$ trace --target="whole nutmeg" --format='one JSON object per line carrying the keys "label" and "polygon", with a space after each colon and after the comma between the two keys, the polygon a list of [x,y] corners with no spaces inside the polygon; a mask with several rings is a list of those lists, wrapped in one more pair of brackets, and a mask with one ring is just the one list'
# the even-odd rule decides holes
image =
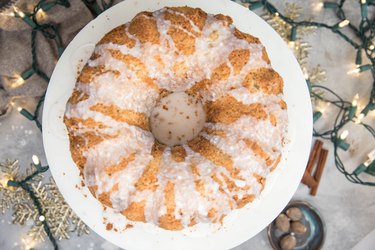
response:
{"label": "whole nutmeg", "polygon": [[300,209],[296,207],[293,207],[289,208],[286,212],[287,216],[293,221],[298,221],[302,219],[302,213]]}
{"label": "whole nutmeg", "polygon": [[278,229],[283,232],[288,232],[290,228],[290,224],[289,219],[285,214],[280,214],[276,219],[276,221],[275,221],[277,229]]}
{"label": "whole nutmeg", "polygon": [[296,221],[291,223],[291,228],[292,232],[296,233],[297,234],[302,234],[306,232],[307,230],[306,226],[302,223],[298,221]]}
{"label": "whole nutmeg", "polygon": [[295,247],[297,242],[295,237],[291,235],[287,235],[283,237],[280,242],[280,246],[282,250],[291,250]]}

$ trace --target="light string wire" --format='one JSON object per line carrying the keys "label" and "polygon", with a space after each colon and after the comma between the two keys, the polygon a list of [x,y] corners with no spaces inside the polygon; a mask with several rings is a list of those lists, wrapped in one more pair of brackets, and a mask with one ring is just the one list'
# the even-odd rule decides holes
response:
{"label": "light string wire", "polygon": [[[24,13],[15,8],[14,16],[22,18],[22,20],[32,28],[31,35],[31,44],[32,64],[30,68],[21,74],[21,76],[27,76],[25,80],[34,74],[38,75],[41,78],[48,84],[50,80],[49,76],[41,69],[38,62],[37,45],[37,34],[40,33],[47,39],[52,40],[56,47],[58,58],[62,55],[64,48],[61,36],[57,27],[54,23],[50,22],[46,23],[40,23],[37,18],[37,15],[40,10],[47,11],[59,5],[69,8],[70,4],[69,0],[56,0],[52,1],[44,0],[40,0],[36,5],[31,13]],[[7,186],[14,187],[20,187],[29,195],[38,212],[39,216],[45,217],[42,205],[29,183],[36,176],[48,170],[50,166],[42,166],[39,164],[35,165],[36,170],[21,181],[11,180],[7,181]],[[23,108],[19,108],[19,112],[26,118],[31,121],[35,122],[38,129],[42,132],[42,125],[40,121],[40,111],[45,100],[46,90],[39,99],[35,108],[32,113]],[[57,241],[52,232],[47,219],[42,220],[43,228],[52,244],[54,249],[58,249]],[[102,8],[96,7],[94,17],[95,17],[105,10],[112,6],[114,1],[112,0],[107,1],[101,0],[101,4]],[[82,0],[91,12],[93,6],[99,6],[96,0]]]}
{"label": "light string wire", "polygon": [[[68,0],[59,0],[53,1],[41,0],[34,8],[32,13],[15,12],[15,15],[20,17],[28,24],[32,27],[31,36],[31,50],[32,58],[31,73],[27,76],[29,77],[33,74],[37,75],[41,78],[48,84],[50,79],[47,75],[39,66],[37,50],[37,35],[38,33],[42,34],[45,38],[53,41],[56,46],[57,50],[58,57],[60,57],[62,53],[64,48],[62,43],[62,39],[56,26],[53,22],[45,23],[40,24],[37,18],[37,14],[40,10],[47,11],[53,8],[58,5],[61,5],[67,8],[71,6]],[[34,121],[39,130],[42,131],[42,125],[39,120],[40,114],[40,110],[45,98],[46,90],[39,99],[35,109],[32,113],[21,107],[19,111],[28,119]],[[26,70],[30,72],[30,69]]]}
{"label": "light string wire", "polygon": [[[324,2],[323,7],[335,10],[336,15],[340,22],[334,25],[329,25],[324,23],[311,21],[296,21],[284,15],[272,4],[268,0],[250,1],[242,1],[242,3],[249,3],[249,9],[253,10],[262,6],[269,14],[278,16],[283,21],[291,26],[290,41],[295,41],[298,27],[308,27],[325,28],[336,34],[351,46],[357,51],[356,63],[358,66],[355,70],[356,74],[370,69],[373,78],[373,82],[369,100],[367,104],[360,114],[367,115],[368,112],[375,109],[375,59],[374,54],[375,50],[372,42],[375,38],[375,20],[368,19],[368,6],[375,6],[375,0],[362,0],[358,1],[361,13],[361,19],[359,27],[354,26],[350,21],[346,19],[346,15],[344,9],[345,0],[341,0],[337,2]],[[320,132],[314,129],[313,136],[329,140],[333,143],[334,151],[334,161],[337,168],[350,182],[363,185],[371,186],[375,186],[375,182],[364,181],[358,175],[366,169],[358,171],[361,166],[358,166],[356,170],[351,173],[347,171],[343,162],[340,157],[339,152],[342,144],[342,140],[339,135],[339,131],[346,125],[351,122],[355,122],[354,118],[360,118],[352,114],[353,107],[352,103],[346,101],[332,90],[324,86],[316,84],[311,85],[310,80],[306,79],[309,86],[311,97],[331,104],[338,108],[338,111],[333,124],[330,129]],[[347,25],[358,41],[352,39],[340,30]],[[360,123],[371,135],[375,139],[375,132],[374,128],[367,124],[360,122]],[[313,90],[321,90],[323,93],[327,92],[332,95],[335,99],[328,99],[322,96],[319,92]],[[363,50],[370,64],[361,65],[362,61],[361,57]],[[375,159],[371,159],[373,165]]]}
{"label": "light string wire", "polygon": [[114,0],[110,0],[106,1],[107,0],[101,0],[101,7],[100,4],[96,1],[98,0],[82,0],[82,1],[90,11],[94,18],[95,17],[96,17],[104,11],[113,5]]}
{"label": "light string wire", "polygon": [[[299,27],[311,27],[326,28],[337,34],[344,40],[360,53],[363,49],[371,64],[370,67],[366,65],[359,67],[359,71],[371,70],[374,80],[368,104],[362,112],[374,109],[375,101],[375,60],[373,56],[374,49],[370,50],[367,49],[375,35],[375,21],[367,19],[367,12],[361,10],[362,19],[358,29],[349,22],[348,26],[359,39],[360,43],[356,42],[340,31],[340,25],[328,25],[320,22],[298,21],[293,20],[285,16],[281,13],[270,3],[266,0],[259,1],[242,1],[250,4],[250,10],[254,5],[262,6],[271,14],[277,14],[284,21],[292,26],[291,40],[295,40],[297,29]],[[39,10],[47,11],[60,4],[66,8],[70,7],[69,0],[59,0],[53,1],[41,0],[35,7],[32,13],[25,14],[15,13],[17,17],[21,17],[32,29],[31,36],[31,42],[32,62],[31,69],[27,70],[28,75],[36,74],[48,83],[50,79],[45,72],[41,70],[39,66],[36,46],[38,32],[48,39],[53,41],[57,48],[57,53],[59,57],[62,53],[64,48],[60,34],[55,24],[50,22],[41,24],[36,17]],[[332,129],[322,132],[318,132],[314,129],[314,136],[333,141],[334,148],[335,164],[339,171],[351,182],[364,185],[375,186],[375,182],[367,182],[360,179],[357,174],[347,172],[343,163],[339,156],[338,152],[340,141],[338,134],[339,130],[345,126],[348,122],[353,122],[353,117],[349,117],[351,106],[350,102],[345,101],[333,91],[326,87],[314,84],[311,89],[320,89],[330,93],[337,99],[331,100],[323,97],[315,92],[311,91],[311,96],[332,104],[339,109]],[[30,175],[20,181],[13,180],[9,180],[7,186],[19,187],[26,191],[30,197],[38,211],[39,216],[44,216],[42,205],[31,187],[28,183],[36,176],[48,170],[49,167],[36,166],[36,170]],[[34,121],[39,130],[42,131],[42,125],[39,120],[40,110],[44,101],[46,91],[40,98],[33,113],[21,108],[20,113],[28,119]],[[102,8],[101,9],[95,0],[82,0],[90,10],[95,17],[113,4],[113,1],[101,1]],[[55,250],[59,248],[49,226],[47,220],[42,220],[43,227]],[[345,0],[340,0],[340,3],[331,3],[336,9],[336,16],[341,20],[347,20],[343,8]],[[359,123],[366,129],[375,137],[375,129],[365,123]],[[366,6],[375,6],[375,1],[367,0]]]}
{"label": "light string wire", "polygon": [[[32,62],[31,67],[22,74],[26,79],[35,74],[44,80],[48,85],[50,79],[44,71],[39,67],[37,48],[37,37],[38,33],[55,44],[58,57],[60,57],[64,49],[61,36],[56,25],[52,22],[44,23],[40,23],[37,18],[38,11],[47,11],[59,5],[69,8],[70,4],[69,0],[57,0],[53,1],[41,0],[36,5],[31,13],[25,13],[14,7],[14,16],[20,18],[31,27],[31,48]],[[36,208],[39,216],[39,218],[45,218],[43,206],[38,197],[29,183],[34,180],[33,178],[48,170],[50,166],[42,166],[39,162],[36,166],[34,163],[36,170],[22,180],[9,180],[6,185],[10,187],[21,188],[28,194]],[[46,92],[40,97],[36,106],[33,112],[29,112],[27,109],[19,108],[19,112],[29,120],[34,122],[40,131],[42,131],[42,125],[40,121],[40,110],[44,101]],[[58,250],[58,245],[46,218],[41,221],[44,230],[55,250]]]}

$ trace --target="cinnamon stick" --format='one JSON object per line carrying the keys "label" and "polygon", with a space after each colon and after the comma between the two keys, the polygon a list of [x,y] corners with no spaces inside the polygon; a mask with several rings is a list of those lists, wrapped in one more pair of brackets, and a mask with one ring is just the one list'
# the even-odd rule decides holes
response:
{"label": "cinnamon stick", "polygon": [[309,160],[307,164],[306,171],[311,174],[316,161],[319,156],[319,154],[322,148],[323,144],[323,142],[319,140],[316,140],[311,153],[310,156]]}
{"label": "cinnamon stick", "polygon": [[313,177],[312,178],[311,174],[306,171],[305,172],[302,179],[302,183],[306,185],[310,188],[314,187],[318,184],[317,183]]}
{"label": "cinnamon stick", "polygon": [[320,153],[315,174],[314,173],[314,178],[317,183],[317,185],[312,188],[311,189],[310,194],[314,196],[316,195],[318,187],[320,183],[321,178],[325,165],[328,154],[328,150],[324,149],[322,149]]}

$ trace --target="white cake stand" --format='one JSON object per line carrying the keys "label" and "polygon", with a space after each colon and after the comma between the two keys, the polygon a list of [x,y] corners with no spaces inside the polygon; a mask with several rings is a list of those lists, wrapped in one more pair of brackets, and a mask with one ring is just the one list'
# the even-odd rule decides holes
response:
{"label": "white cake stand", "polygon": [[[297,61],[285,43],[273,29],[259,17],[247,9],[229,0],[217,0],[213,1],[199,0],[161,0],[157,1],[143,0],[126,0],[109,9],[85,26],[68,46],[57,64],[50,81],[45,102],[43,116],[43,138],[46,155],[53,176],[62,194],[67,202],[81,219],[93,230],[107,240],[123,248],[133,249],[228,249],[236,246],[257,234],[270,223],[287,204],[295,192],[303,174],[309,154],[312,136],[312,112],[308,89]],[[142,11],[153,11],[166,6],[186,6],[199,7],[205,11],[214,14],[221,13],[233,17],[234,25],[240,30],[258,37],[267,49],[273,67],[284,79],[284,87],[285,99],[288,105],[289,127],[289,136],[290,142],[280,164],[267,180],[267,184],[259,199],[239,210],[233,212],[225,218],[223,226],[199,225],[193,228],[175,232],[164,230],[152,225],[143,223],[135,223],[134,228],[122,230],[128,222],[125,217],[115,213],[108,208],[105,212],[102,206],[90,193],[86,187],[79,188],[81,181],[78,169],[71,157],[66,128],[63,122],[65,106],[75,84],[77,73],[91,55],[95,45],[103,35],[115,27],[130,21],[136,14]],[[120,231],[106,230],[106,226],[103,222],[103,217]]]}

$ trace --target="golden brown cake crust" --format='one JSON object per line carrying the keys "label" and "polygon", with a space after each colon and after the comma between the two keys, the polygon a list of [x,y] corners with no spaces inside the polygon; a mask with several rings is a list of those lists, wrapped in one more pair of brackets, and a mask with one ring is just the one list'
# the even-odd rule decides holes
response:
{"label": "golden brown cake crust", "polygon": [[264,109],[262,105],[258,103],[254,103],[250,105],[245,105],[237,100],[233,97],[229,96],[224,96],[213,102],[208,102],[206,106],[207,111],[207,120],[210,122],[216,123],[231,124],[239,119],[242,115],[249,115],[259,119],[263,120],[267,118],[267,114]]}
{"label": "golden brown cake crust", "polygon": [[129,26],[129,33],[133,35],[138,38],[141,43],[144,43],[149,42],[155,44],[159,43],[159,33],[156,25],[156,20],[152,18],[152,14],[151,12],[147,12],[145,11],[140,13],[136,15],[132,21]]}
{"label": "golden brown cake crust", "polygon": [[93,105],[90,109],[90,110],[98,112],[110,117],[117,121],[129,123],[127,124],[131,125],[136,126],[141,128],[145,130],[149,130],[149,122],[148,117],[147,117],[142,113],[135,112],[131,110],[127,110],[121,109],[113,105],[107,106],[100,103],[99,104]]}
{"label": "golden brown cake crust", "polygon": [[135,40],[130,38],[129,37],[126,33],[125,30],[125,25],[122,25],[117,27],[108,33],[100,40],[98,44],[105,44],[110,43],[122,45],[126,45],[127,47],[131,48],[135,46]]}

